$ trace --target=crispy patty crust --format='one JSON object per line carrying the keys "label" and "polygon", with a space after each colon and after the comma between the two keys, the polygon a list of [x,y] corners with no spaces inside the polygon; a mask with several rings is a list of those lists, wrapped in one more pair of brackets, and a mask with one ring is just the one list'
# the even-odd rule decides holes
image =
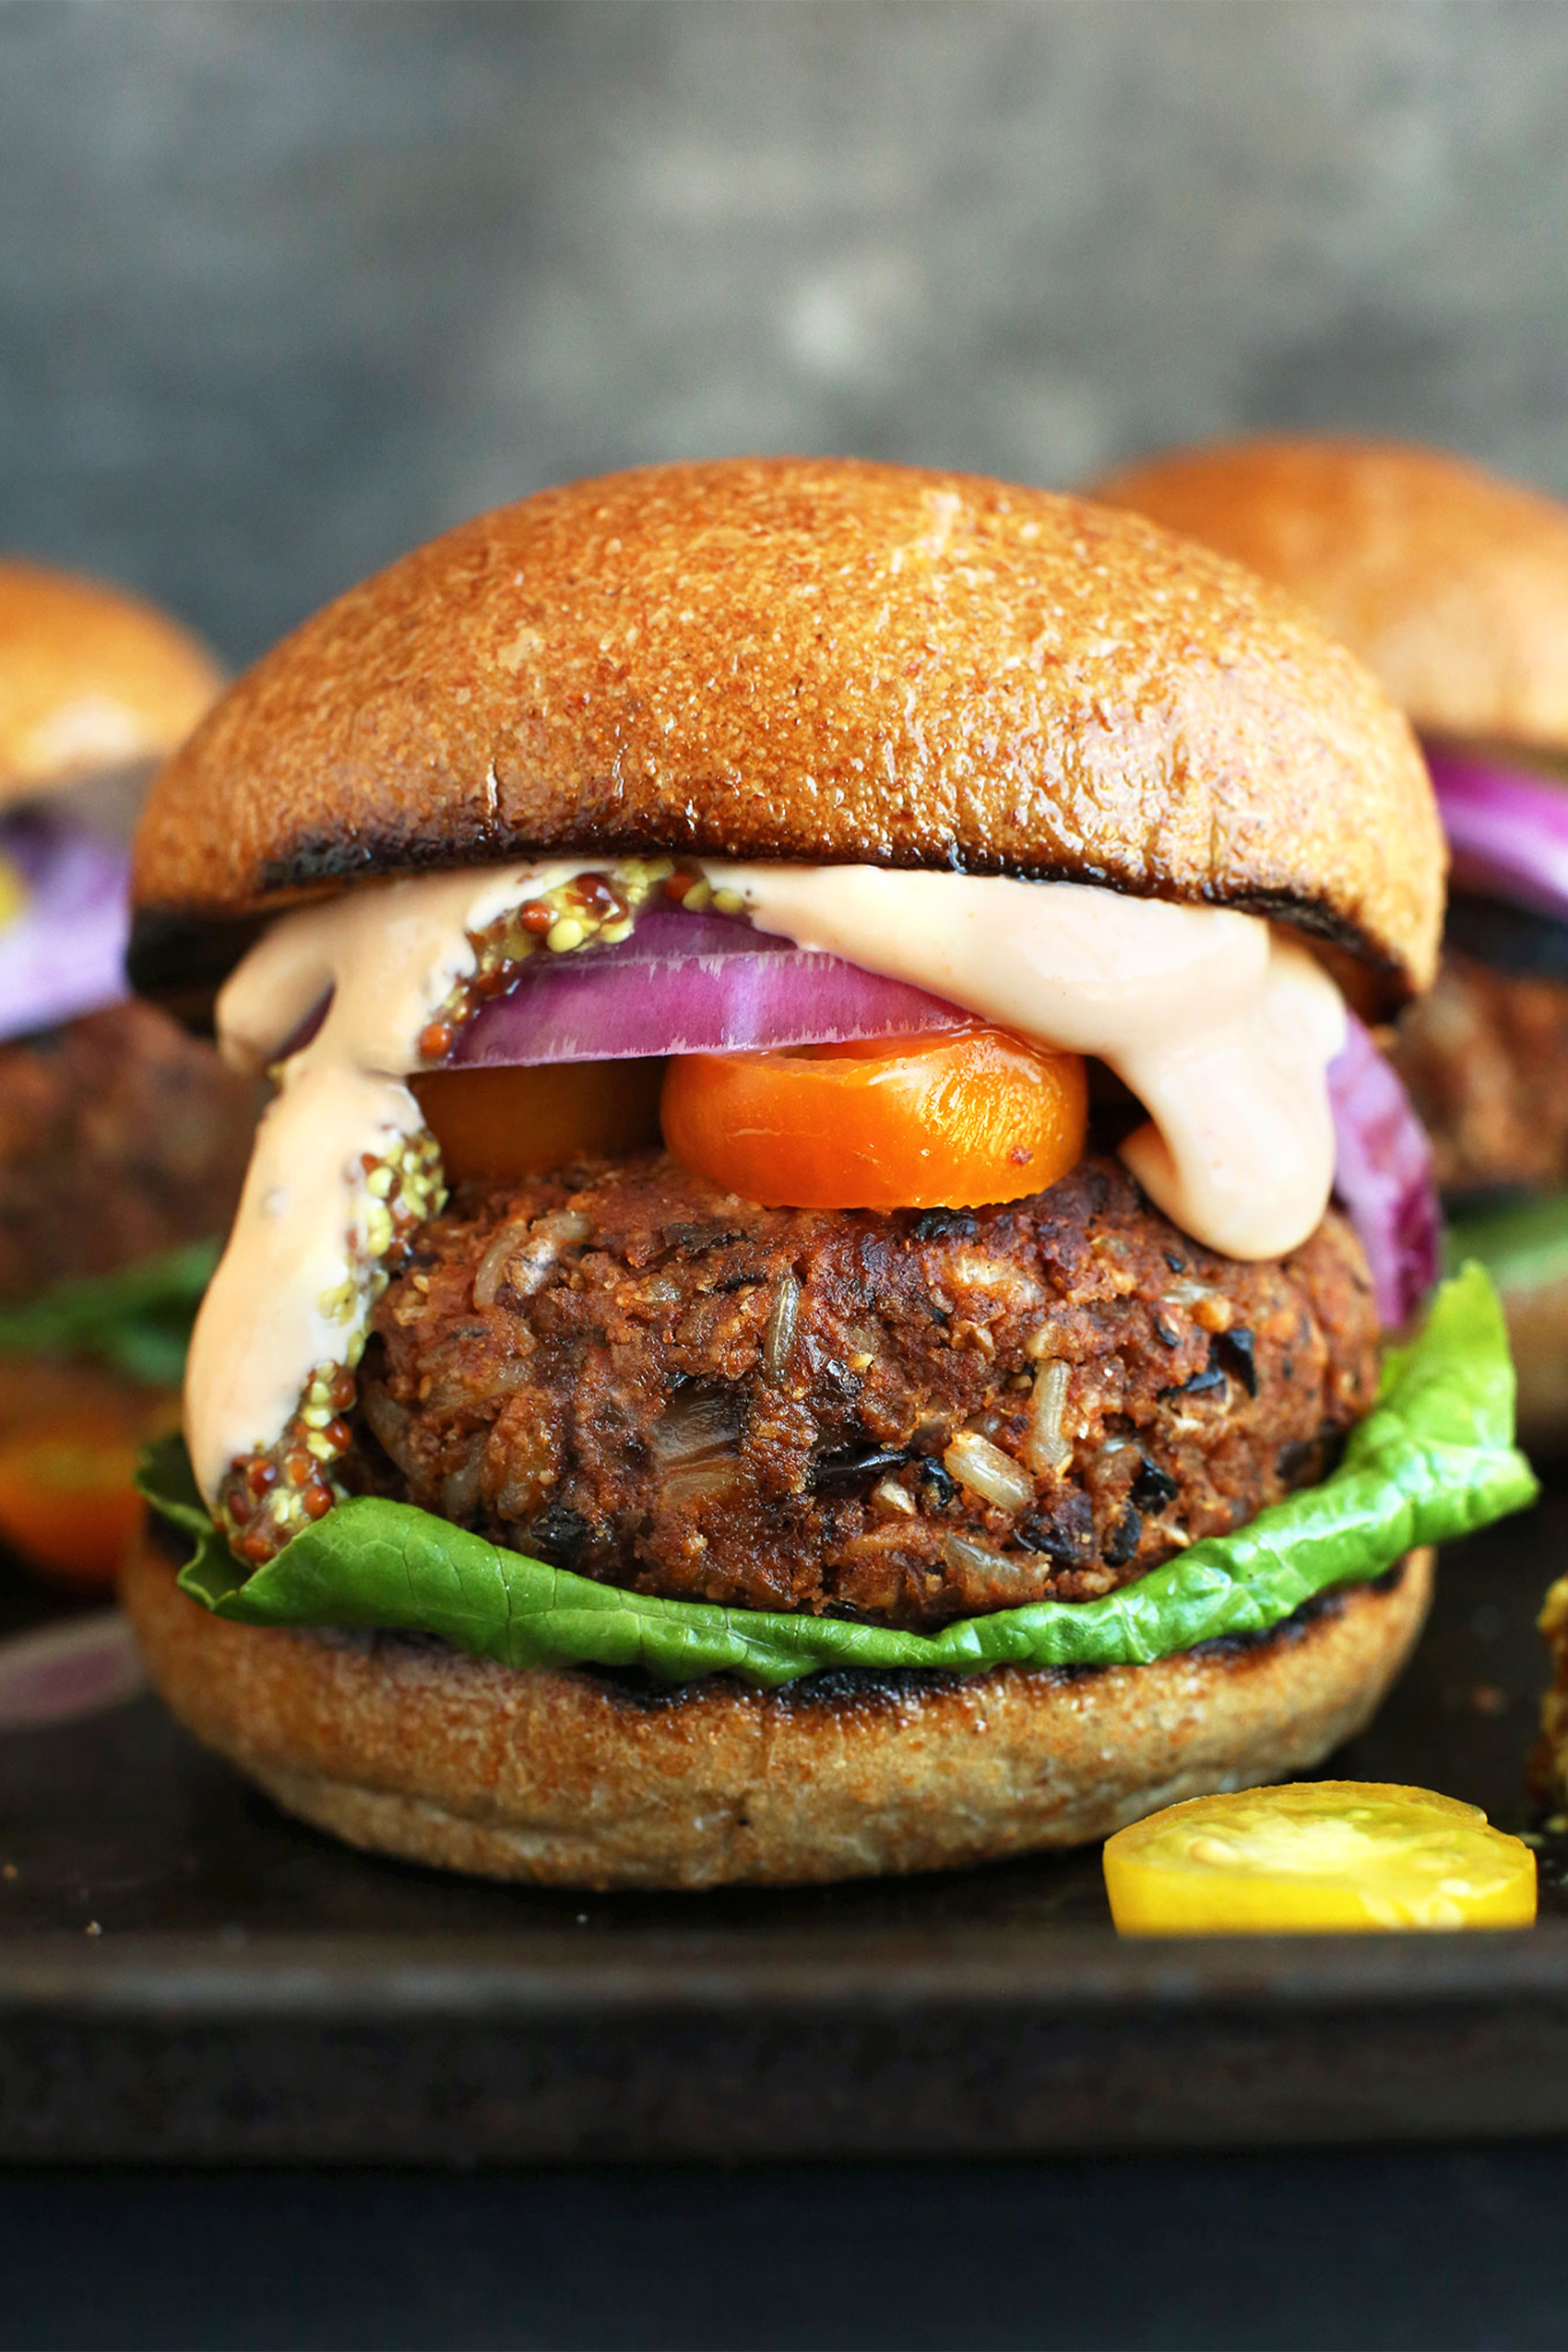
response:
{"label": "crispy patty crust", "polygon": [[830,1611],[916,1629],[1039,1598],[1090,1598],[1136,1576],[1198,1537],[1242,1525],[1272,1500],[1322,1477],[1376,1389],[1378,1324],[1360,1245],[1336,1214],[1288,1260],[1244,1265],[1199,1248],[1155,1208],[1117,1159],[1092,1156],[1048,1192],[1000,1207],[917,1214],[765,1209],[738,1200],[659,1155],[490,1190],[469,1186],[416,1235],[410,1263],[379,1301],[362,1376],[362,1423],[347,1475],[361,1488],[401,1496],[513,1548],[637,1590],[781,1610]]}

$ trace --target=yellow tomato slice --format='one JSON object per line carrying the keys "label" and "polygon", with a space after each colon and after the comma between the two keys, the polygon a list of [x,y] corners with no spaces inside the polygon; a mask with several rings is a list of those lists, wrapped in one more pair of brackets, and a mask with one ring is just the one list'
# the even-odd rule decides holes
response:
{"label": "yellow tomato slice", "polygon": [[1322,1932],[1519,1927],[1533,1924],[1537,1907],[1536,1856],[1521,1840],[1491,1827],[1480,1809],[1432,1792],[1392,1784],[1323,1781],[1218,1794],[1170,1807],[1113,1835],[1103,1850],[1106,1884],[1117,1931],[1130,1935]]}
{"label": "yellow tomato slice", "polygon": [[28,886],[17,868],[7,860],[0,857],[0,929],[7,928],[25,909],[29,901]]}

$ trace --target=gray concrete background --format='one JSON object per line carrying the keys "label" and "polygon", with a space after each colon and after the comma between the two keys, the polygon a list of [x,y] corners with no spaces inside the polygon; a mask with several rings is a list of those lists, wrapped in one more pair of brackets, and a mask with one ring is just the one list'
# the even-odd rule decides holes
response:
{"label": "gray concrete background", "polygon": [[1568,493],[1568,0],[0,0],[0,542],[114,573],[172,600],[242,659],[342,585],[449,520],[549,481],[648,457],[752,449],[847,450],[1063,482],[1146,443],[1287,422],[1369,428],[1443,440]]}

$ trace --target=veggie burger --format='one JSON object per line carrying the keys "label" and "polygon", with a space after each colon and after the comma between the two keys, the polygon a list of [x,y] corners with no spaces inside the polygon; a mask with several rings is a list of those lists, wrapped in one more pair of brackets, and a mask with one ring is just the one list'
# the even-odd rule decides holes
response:
{"label": "veggie burger", "polygon": [[1439,1289],[1413,1339],[1383,1356],[1430,1288],[1435,1225],[1427,1158],[1400,1088],[1360,1025],[1431,979],[1442,918],[1443,840],[1408,727],[1354,658],[1244,571],[1125,513],[979,480],[822,459],[657,468],[547,493],[461,527],[336,601],[240,681],[156,782],[136,843],[134,967],[146,987],[191,1007],[207,975],[225,1056],[275,1081],[231,1241],[199,1314],[186,1380],[185,1436],[145,1473],[155,1510],[125,1586],[153,1676],[176,1713],[292,1811],[362,1845],[476,1872],[593,1886],[802,1881],[951,1865],[1095,1837],[1172,1799],[1301,1771],[1364,1722],[1411,1646],[1428,1602],[1431,1544],[1527,1500],[1497,1303],[1478,1269]]}
{"label": "veggie burger", "polygon": [[218,694],[220,674],[206,647],[158,609],[101,583],[10,559],[0,563],[0,1537],[42,1564],[72,1576],[111,1577],[137,1503],[129,1483],[138,1437],[169,1409],[179,1383],[189,1321],[239,1193],[255,1112],[252,1088],[158,1010],[127,999],[125,968],[129,835],[153,766],[181,741]]}
{"label": "veggie burger", "polygon": [[1520,1425],[1527,1442],[1553,1451],[1568,1443],[1568,508],[1443,452],[1392,444],[1285,439],[1176,451],[1128,468],[1092,493],[1218,548],[1302,599],[1369,664],[1421,731],[1455,872],[1438,983],[1402,1022],[1394,1058],[1433,1141],[1438,1176],[1453,1218],[1453,1252],[1487,1262],[1503,1293],[1518,1368]]}

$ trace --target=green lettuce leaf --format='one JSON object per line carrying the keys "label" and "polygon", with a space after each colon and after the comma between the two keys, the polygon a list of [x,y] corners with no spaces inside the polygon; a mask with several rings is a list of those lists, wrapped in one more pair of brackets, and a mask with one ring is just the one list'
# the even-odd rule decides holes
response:
{"label": "green lettuce leaf", "polygon": [[141,1487],[156,1508],[195,1538],[196,1550],[179,1578],[184,1590],[218,1614],[256,1625],[420,1630],[511,1668],[576,1663],[643,1669],[671,1684],[724,1670],[769,1687],[825,1668],[921,1668],[968,1674],[1006,1662],[1035,1667],[1142,1663],[1218,1636],[1264,1633],[1328,1586],[1377,1577],[1412,1546],[1451,1538],[1530,1503],[1538,1488],[1513,1440],[1514,1380],[1500,1309],[1485,1270],[1473,1264],[1439,1288],[1420,1336],[1387,1357],[1376,1407],[1353,1433],[1330,1478],[1266,1509],[1241,1531],[1203,1540],[1120,1591],[1085,1603],[1043,1602],[956,1621],[932,1636],[816,1616],[757,1611],[634,1595],[505,1550],[412,1506],[368,1498],[344,1503],[254,1573],[245,1571],[210,1524],[177,1438],[148,1453]]}
{"label": "green lettuce leaf", "polygon": [[107,1276],[61,1282],[21,1305],[0,1312],[0,1353],[89,1356],[149,1386],[174,1386],[181,1380],[195,1313],[219,1257],[216,1240],[181,1246]]}

